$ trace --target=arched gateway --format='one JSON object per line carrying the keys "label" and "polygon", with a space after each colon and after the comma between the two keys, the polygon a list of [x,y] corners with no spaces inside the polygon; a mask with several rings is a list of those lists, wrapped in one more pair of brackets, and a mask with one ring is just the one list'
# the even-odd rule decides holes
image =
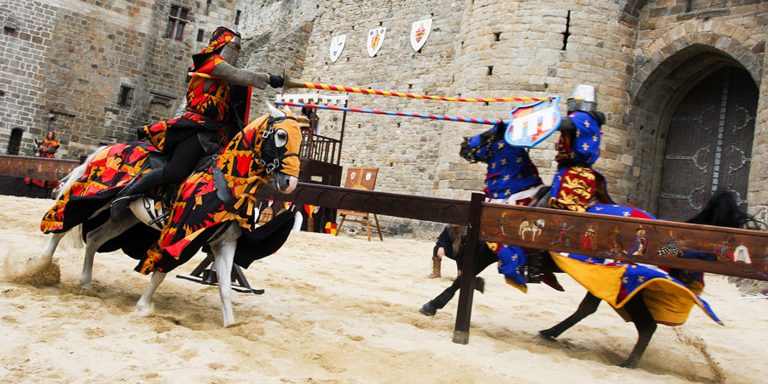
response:
{"label": "arched gateway", "polygon": [[709,75],[693,86],[675,108],[670,119],[662,165],[662,174],[658,204],[660,216],[668,219],[683,220],[693,216],[718,188],[735,192],[745,207],[758,95],[758,89],[748,72],[736,67],[725,67]]}
{"label": "arched gateway", "polygon": [[627,118],[635,130],[638,144],[635,156],[640,159],[638,193],[641,199],[648,198],[648,207],[661,219],[684,220],[693,216],[718,188],[736,192],[742,206],[746,208],[749,177],[759,89],[755,81],[754,64],[748,60],[744,64],[730,53],[700,42],[692,37],[680,44],[683,48],[663,58],[654,58],[644,68],[637,72],[633,82],[637,86]]}

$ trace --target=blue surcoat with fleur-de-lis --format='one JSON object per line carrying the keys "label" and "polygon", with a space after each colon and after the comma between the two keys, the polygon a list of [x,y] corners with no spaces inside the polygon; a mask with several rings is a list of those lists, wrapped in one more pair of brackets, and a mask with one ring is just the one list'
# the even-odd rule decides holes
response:
{"label": "blue surcoat with fleur-de-lis", "polygon": [[501,140],[496,140],[490,144],[486,142],[479,135],[470,138],[468,144],[471,149],[477,149],[476,157],[480,159],[487,159],[487,170],[484,191],[488,199],[505,199],[511,195],[534,186],[541,185],[542,181],[535,166],[531,160],[525,148],[512,146]]}
{"label": "blue surcoat with fleur-de-lis", "polygon": [[563,132],[557,146],[558,152],[556,159],[558,163],[558,170],[551,185],[549,207],[576,211],[585,211],[597,202],[612,203],[612,199],[608,195],[603,176],[591,167],[600,158],[601,130],[600,122],[591,113],[576,111],[569,114],[567,118],[573,125],[574,130],[570,132]]}

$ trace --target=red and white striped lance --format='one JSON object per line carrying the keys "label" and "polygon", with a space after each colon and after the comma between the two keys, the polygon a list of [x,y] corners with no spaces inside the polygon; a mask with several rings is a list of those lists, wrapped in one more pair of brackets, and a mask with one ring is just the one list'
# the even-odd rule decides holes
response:
{"label": "red and white striped lance", "polygon": [[302,88],[331,91],[386,96],[395,97],[416,99],[446,101],[453,102],[482,102],[486,103],[495,102],[526,102],[547,101],[551,99],[550,97],[489,97],[473,98],[424,95],[384,90],[378,90],[355,87],[342,86],[332,84],[296,81],[286,77],[285,82],[285,88]]}

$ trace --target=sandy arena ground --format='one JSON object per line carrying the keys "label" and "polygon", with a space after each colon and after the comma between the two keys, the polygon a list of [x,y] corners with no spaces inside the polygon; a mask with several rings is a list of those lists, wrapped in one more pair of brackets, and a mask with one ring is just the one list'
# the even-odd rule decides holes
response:
{"label": "sandy arena ground", "polygon": [[687,324],[676,328],[660,326],[637,370],[618,368],[633,346],[637,335],[632,325],[624,322],[604,303],[594,315],[561,336],[560,344],[539,340],[537,331],[553,325],[572,312],[585,291],[567,276],[559,276],[566,290],[565,294],[534,284],[527,295],[505,285],[493,267],[480,274],[487,280],[486,294],[476,294],[469,345],[451,343],[457,298],[434,317],[423,317],[417,309],[449,284],[456,271],[454,264],[443,262],[443,279],[425,279],[430,269],[432,241],[387,238],[382,242],[310,233],[295,233],[278,253],[254,264],[245,272],[252,285],[266,289],[265,295],[235,294],[233,299],[237,326],[223,329],[218,290],[173,277],[188,272],[202,260],[200,254],[169,276],[155,295],[155,313],[147,318],[131,314],[149,279],[132,271],[135,261],[119,253],[98,254],[95,261],[93,289],[84,291],[78,284],[83,252],[65,239],[53,259],[60,268],[60,283],[49,286],[10,282],[27,263],[35,263],[48,240],[38,229],[40,217],[53,201],[0,196],[0,383],[14,383],[448,383],[761,383],[768,375],[765,353],[768,342],[768,300],[763,296],[744,296],[723,277],[709,276],[704,296],[727,325],[720,327],[695,308]]}

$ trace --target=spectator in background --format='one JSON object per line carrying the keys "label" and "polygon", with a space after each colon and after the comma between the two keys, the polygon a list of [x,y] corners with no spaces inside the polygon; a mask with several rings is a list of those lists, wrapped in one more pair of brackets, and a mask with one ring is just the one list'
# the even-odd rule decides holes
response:
{"label": "spectator in background", "polygon": [[48,131],[46,137],[42,141],[34,140],[34,157],[54,158],[54,155],[60,146],[55,136],[55,132],[51,130],[52,131]]}
{"label": "spectator in background", "polygon": [[[60,145],[56,139],[54,131],[50,130],[47,133],[45,138],[41,141],[34,139],[34,144],[33,151],[35,157],[49,158],[53,158]],[[48,180],[36,179],[27,177],[24,180],[30,190],[34,187],[42,188],[46,190],[46,194],[50,195],[50,193],[53,189],[57,188],[59,184],[58,180]]]}
{"label": "spectator in background", "polygon": [[306,116],[309,121],[309,127],[313,135],[319,134],[319,128],[318,126],[319,122],[319,118],[317,114],[317,109],[315,108],[302,107],[301,111],[302,115]]}

